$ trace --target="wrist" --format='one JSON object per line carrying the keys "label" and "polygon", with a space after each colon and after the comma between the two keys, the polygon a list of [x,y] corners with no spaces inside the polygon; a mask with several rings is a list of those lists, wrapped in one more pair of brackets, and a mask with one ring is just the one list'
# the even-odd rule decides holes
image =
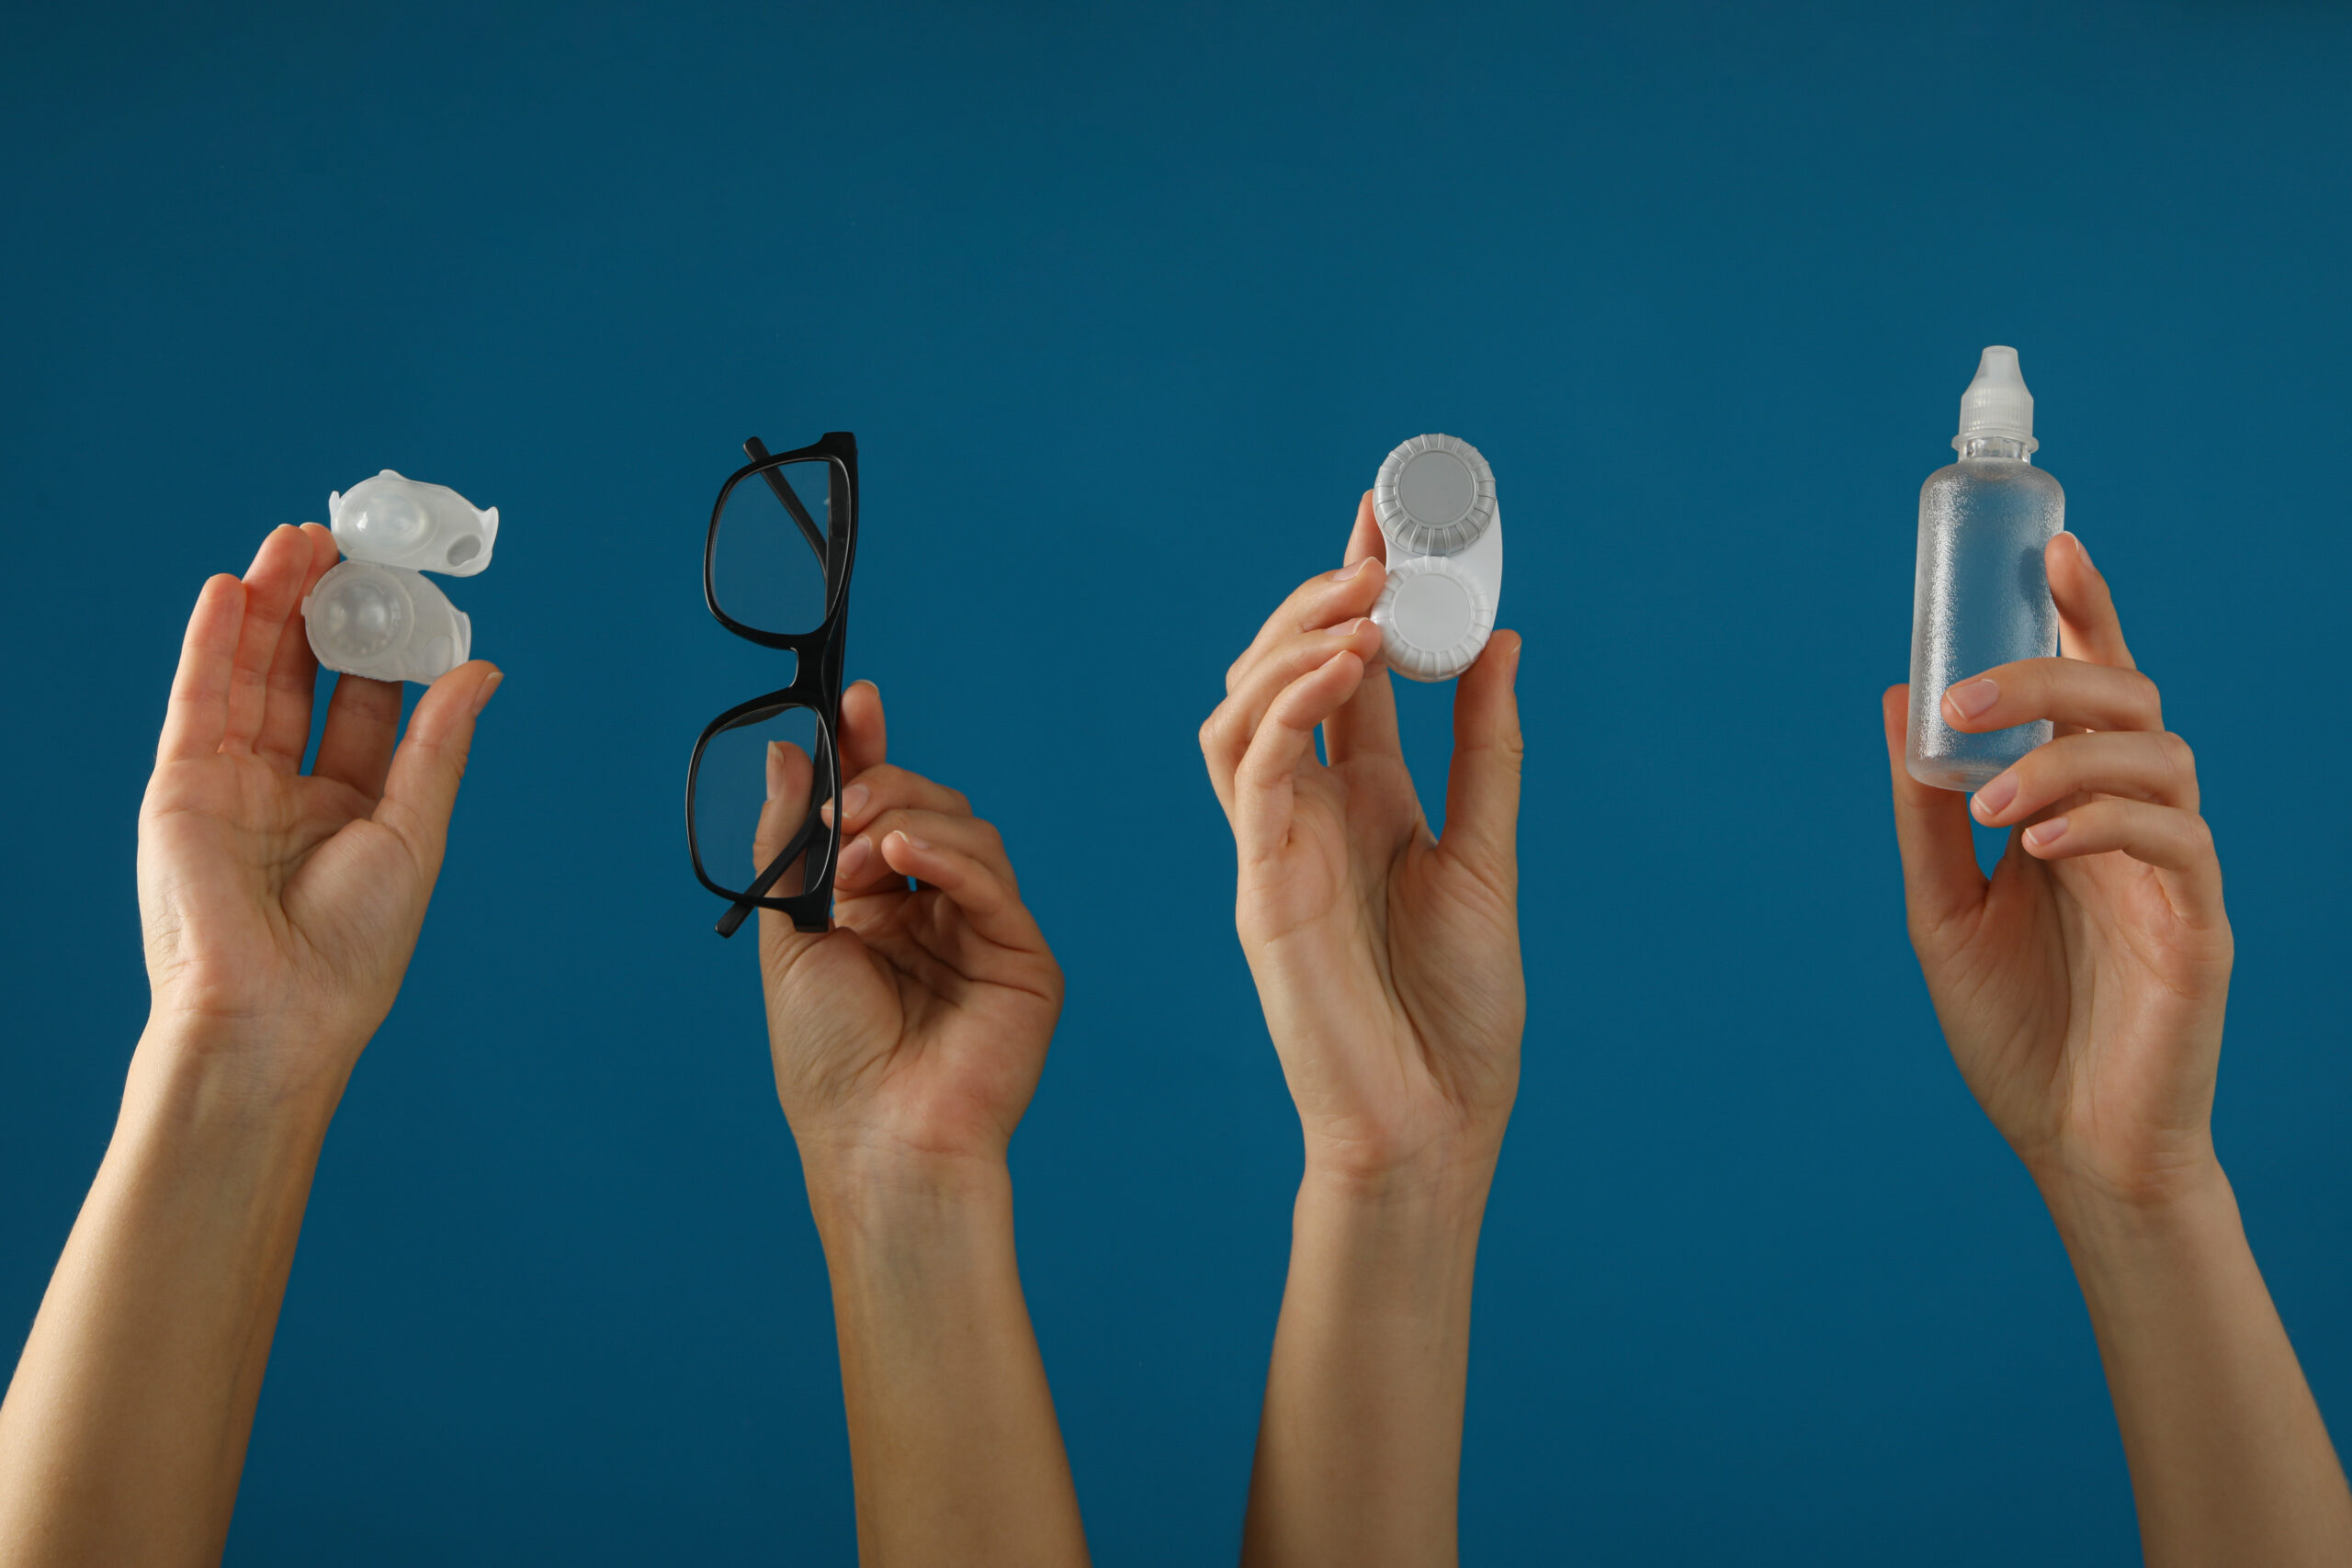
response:
{"label": "wrist", "polygon": [[1353,1150],[1336,1156],[1310,1145],[1300,1183],[1300,1201],[1322,1206],[1398,1215],[1427,1214],[1433,1219],[1481,1213],[1495,1174],[1498,1148],[1489,1145],[1422,1150],[1408,1157],[1368,1161]]}
{"label": "wrist", "polygon": [[864,1143],[835,1143],[805,1138],[800,1141],[801,1162],[813,1218],[829,1248],[885,1234],[980,1228],[993,1216],[1011,1217],[1012,1185],[1008,1164],[1001,1156],[946,1154]]}
{"label": "wrist", "polygon": [[1393,1202],[1409,1197],[1432,1201],[1457,1200],[1467,1193],[1482,1197],[1491,1184],[1500,1153],[1503,1126],[1490,1128],[1464,1126],[1434,1136],[1340,1139],[1321,1135],[1310,1129],[1305,1134],[1305,1181],[1337,1195],[1351,1195],[1371,1201]]}
{"label": "wrist", "polygon": [[2109,1230],[2165,1228],[2186,1216],[2210,1210],[2217,1193],[2227,1194],[2228,1184],[2208,1135],[2162,1159],[2137,1158],[2120,1169],[2112,1162],[2061,1152],[2024,1159],[2028,1171],[2061,1231],[2075,1226]]}
{"label": "wrist", "polygon": [[1477,1240],[1492,1180],[1492,1167],[1464,1163],[1440,1169],[1416,1168],[1373,1176],[1310,1168],[1304,1174],[1294,1208],[1294,1256],[1313,1256],[1327,1267],[1336,1264],[1414,1281],[1415,1292],[1425,1286],[1444,1289],[1466,1280],[1475,1263]]}
{"label": "wrist", "polygon": [[2034,1173],[2044,1201],[2096,1314],[2107,1280],[2139,1277],[2151,1269],[2166,1277],[2197,1266],[2197,1259],[2243,1235],[2233,1191],[2219,1163],[2209,1156],[2167,1172],[2165,1179],[2120,1185],[2101,1175],[2075,1170],[2038,1170]]}
{"label": "wrist", "polygon": [[278,1043],[246,1026],[153,1015],[135,1047],[125,1086],[124,1116],[141,1111],[171,1125],[194,1131],[218,1131],[243,1138],[280,1137],[314,1146],[322,1140],[346,1086],[351,1064],[336,1055],[322,1063],[311,1054],[297,1070],[288,1071]]}
{"label": "wrist", "polygon": [[289,1254],[340,1089],[293,1094],[274,1084],[257,1084],[247,1059],[170,1029],[150,1027],[134,1051],[117,1122],[91,1201],[103,1190],[138,1209],[151,1208],[179,1245],[198,1249],[226,1245],[238,1258],[252,1262],[251,1247]]}

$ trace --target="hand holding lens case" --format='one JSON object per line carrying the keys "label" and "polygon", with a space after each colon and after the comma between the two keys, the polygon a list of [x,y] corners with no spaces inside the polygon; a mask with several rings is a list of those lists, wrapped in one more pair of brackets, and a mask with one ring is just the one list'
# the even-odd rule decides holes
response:
{"label": "hand holding lens case", "polygon": [[1386,581],[1371,616],[1382,629],[1384,659],[1396,672],[1422,682],[1456,678],[1477,660],[1495,625],[1502,576],[1502,536],[1494,477],[1484,457],[1468,443],[1442,434],[1417,436],[1395,448],[1380,467],[1374,491],[1374,513],[1387,542]]}
{"label": "hand holding lens case", "polygon": [[323,575],[301,605],[310,643],[322,668],[374,679],[429,682],[469,659],[471,624],[424,574],[427,571],[454,576],[475,576],[490,564],[498,529],[497,508],[477,509],[450,487],[413,480],[388,468],[328,500],[330,528],[345,558]]}

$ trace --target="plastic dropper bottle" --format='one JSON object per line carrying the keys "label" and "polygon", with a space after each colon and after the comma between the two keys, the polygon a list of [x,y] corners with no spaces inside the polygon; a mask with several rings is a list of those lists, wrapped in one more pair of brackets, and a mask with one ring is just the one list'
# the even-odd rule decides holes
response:
{"label": "plastic dropper bottle", "polygon": [[2057,481],[2031,463],[2033,403],[2013,347],[1985,347],[1974,378],[1962,396],[1958,434],[1952,444],[1961,459],[1930,474],[1921,491],[1909,695],[1906,767],[1913,777],[1934,787],[1973,792],[2052,736],[2047,720],[1973,735],[1951,729],[1942,716],[1941,698],[1951,685],[2001,664],[2057,654],[2057,618],[2046,579],[2044,547],[2064,526],[2064,491]]}

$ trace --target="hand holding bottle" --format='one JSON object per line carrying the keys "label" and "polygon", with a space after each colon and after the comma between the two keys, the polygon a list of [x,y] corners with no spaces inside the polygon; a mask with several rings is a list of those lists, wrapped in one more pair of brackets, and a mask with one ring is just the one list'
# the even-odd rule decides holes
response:
{"label": "hand holding bottle", "polygon": [[2047,719],[2058,736],[1981,786],[1972,809],[1985,826],[2022,828],[1990,880],[1977,870],[1965,796],[1918,783],[1904,767],[1905,687],[1890,689],[1884,705],[1912,937],[1953,1055],[1979,1102],[2039,1179],[2086,1181],[2125,1196],[2195,1174],[2213,1159],[2209,1123],[2233,949],[2212,839],[2201,816],[2193,753],[2163,726],[2157,688],[2133,667],[2107,585],[2074,535],[2059,534],[2044,556],[2064,654],[1988,670],[1933,696],[1952,730],[1975,734]]}
{"label": "hand holding bottle", "polygon": [[[2209,1128],[2233,947],[2212,838],[2202,818],[2193,755],[2163,726],[2156,687],[2133,668],[2107,586],[2073,535],[2059,533],[2044,551],[2063,656],[2006,663],[1921,697],[1951,732],[1968,736],[2047,721],[2055,736],[1982,784],[1973,799],[1918,781],[1905,766],[1905,687],[1885,693],[1883,716],[1912,939],[1951,1051],[1976,1098],[2034,1177],[2068,1250],[2097,1337],[2131,1471],[2145,1561],[2157,1568],[2213,1562],[2339,1563],[2352,1549],[2352,1495],[2251,1250]],[[1968,818],[2017,830],[1992,878],[1979,873]]]}

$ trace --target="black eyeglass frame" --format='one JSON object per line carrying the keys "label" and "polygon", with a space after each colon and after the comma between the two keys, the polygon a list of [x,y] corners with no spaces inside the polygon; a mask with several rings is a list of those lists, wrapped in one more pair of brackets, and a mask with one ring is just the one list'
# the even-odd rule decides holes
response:
{"label": "black eyeglass frame", "polygon": [[[797,667],[790,684],[728,708],[702,728],[690,760],[685,802],[688,845],[697,879],[730,904],[714,928],[720,937],[731,937],[756,907],[786,913],[800,931],[829,931],[834,871],[840,847],[839,813],[829,825],[813,810],[784,848],[745,889],[728,888],[712,878],[701,859],[695,827],[695,787],[705,750],[716,736],[795,708],[806,708],[815,716],[817,756],[812,757],[811,803],[837,798],[841,781],[837,737],[846,644],[846,615],[857,541],[858,501],[856,442],[851,432],[829,432],[812,446],[772,455],[756,436],[743,443],[752,461],[729,475],[714,504],[704,551],[703,581],[707,608],[732,634],[758,645],[794,653]],[[775,632],[748,626],[727,614],[716,592],[715,552],[726,505],[737,486],[758,476],[771,488],[823,565],[825,582],[823,616],[816,629],[802,633]],[[782,473],[786,466],[821,459],[827,462],[827,526],[820,528]],[[821,866],[811,865],[799,893],[777,897],[768,891],[787,867],[816,846],[810,841],[819,828],[826,830]]]}

